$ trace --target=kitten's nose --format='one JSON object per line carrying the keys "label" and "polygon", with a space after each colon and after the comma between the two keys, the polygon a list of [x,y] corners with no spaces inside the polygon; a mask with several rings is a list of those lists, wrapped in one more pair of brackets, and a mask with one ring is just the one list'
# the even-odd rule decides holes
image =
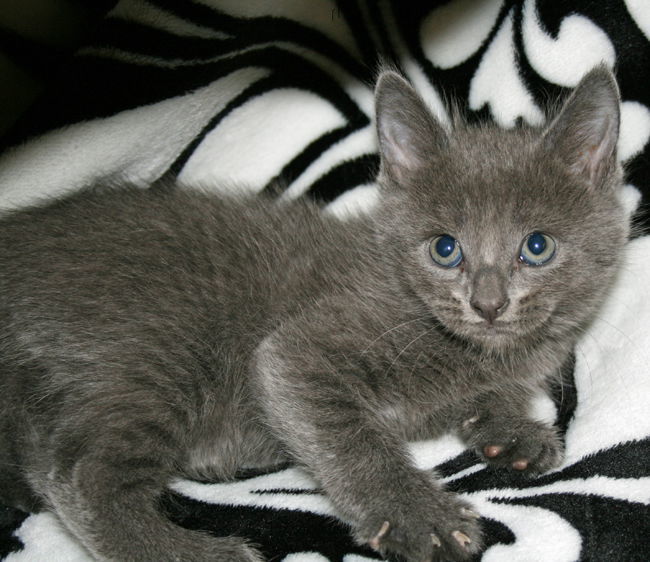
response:
{"label": "kitten's nose", "polygon": [[487,321],[489,324],[493,324],[494,320],[500,316],[506,309],[509,303],[509,299],[501,297],[502,298],[495,298],[482,300],[476,299],[471,299],[470,304],[474,311]]}
{"label": "kitten's nose", "polygon": [[472,281],[472,292],[469,303],[472,309],[480,316],[486,320],[489,324],[493,324],[496,319],[505,311],[509,303],[506,286],[507,282],[506,275],[494,266],[485,266],[478,269],[475,274]]}

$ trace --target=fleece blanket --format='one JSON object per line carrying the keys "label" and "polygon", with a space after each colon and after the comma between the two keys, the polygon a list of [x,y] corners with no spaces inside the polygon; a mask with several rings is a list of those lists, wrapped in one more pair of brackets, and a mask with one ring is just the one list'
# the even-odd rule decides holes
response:
{"label": "fleece blanket", "polygon": [[[471,119],[491,119],[504,127],[543,123],[545,103],[569,91],[589,68],[602,61],[616,70],[622,92],[620,154],[630,173],[625,197],[629,210],[639,207],[639,224],[647,224],[650,189],[650,2],[645,0],[459,0],[419,2],[396,1],[120,0],[94,37],[58,75],[55,83],[5,140],[0,160],[0,208],[5,209],[75,190],[99,178],[125,178],[144,187],[163,176],[177,177],[182,184],[265,191],[281,180],[283,198],[310,197],[322,201],[326,212],[360,212],[373,201],[378,160],[373,125],[372,80],[380,59],[390,61],[406,74],[434,110],[444,118],[444,99],[454,97],[466,108]],[[630,243],[615,291],[575,351],[575,369],[554,396],[537,404],[538,416],[556,420],[566,436],[566,458],[560,468],[531,480],[488,469],[453,436],[412,444],[413,462],[436,471],[449,487],[466,497],[480,513],[486,534],[486,548],[476,559],[493,562],[650,561],[650,237],[640,234]],[[270,560],[289,562],[360,562],[378,559],[376,554],[351,542],[345,524],[308,474],[290,465],[264,473],[244,474],[234,482],[172,481],[164,505],[177,524],[221,535],[248,536]],[[51,513],[27,514],[6,506],[0,509],[0,555],[11,561],[88,561],[90,556]]]}

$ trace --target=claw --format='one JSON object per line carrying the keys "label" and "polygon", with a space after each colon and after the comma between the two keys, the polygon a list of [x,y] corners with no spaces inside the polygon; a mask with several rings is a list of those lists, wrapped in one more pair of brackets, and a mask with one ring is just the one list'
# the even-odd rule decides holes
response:
{"label": "claw", "polygon": [[442,544],[440,540],[436,535],[432,533],[431,536],[432,543],[434,547],[441,547]]}
{"label": "claw", "polygon": [[474,416],[464,421],[462,424],[463,427],[466,428],[475,423],[479,420],[479,416]]}
{"label": "claw", "polygon": [[384,521],[380,528],[379,532],[369,541],[369,545],[375,550],[378,551],[379,549],[381,540],[387,535],[390,529],[390,524],[388,521]]}
{"label": "claw", "polygon": [[464,533],[458,530],[452,532],[452,534],[453,538],[457,541],[462,548],[466,548],[470,543],[471,545],[471,539]]}
{"label": "claw", "polygon": [[522,471],[522,470],[526,470],[528,467],[528,460],[526,459],[521,459],[514,461],[512,465],[514,469]]}
{"label": "claw", "polygon": [[471,509],[467,508],[461,508],[461,512],[464,516],[475,519],[479,519],[481,515]]}

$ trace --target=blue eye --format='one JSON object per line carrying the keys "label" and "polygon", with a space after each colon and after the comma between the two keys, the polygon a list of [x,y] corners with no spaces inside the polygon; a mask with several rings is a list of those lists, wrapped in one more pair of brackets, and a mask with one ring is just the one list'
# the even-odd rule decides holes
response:
{"label": "blue eye", "polygon": [[520,261],[527,265],[534,266],[540,266],[550,261],[555,254],[556,248],[556,242],[549,236],[540,232],[533,232],[526,237],[523,241],[519,257]]}
{"label": "blue eye", "polygon": [[463,258],[461,249],[459,243],[452,237],[445,234],[434,238],[430,243],[429,249],[432,260],[439,265],[444,267],[451,268],[456,267],[461,263]]}

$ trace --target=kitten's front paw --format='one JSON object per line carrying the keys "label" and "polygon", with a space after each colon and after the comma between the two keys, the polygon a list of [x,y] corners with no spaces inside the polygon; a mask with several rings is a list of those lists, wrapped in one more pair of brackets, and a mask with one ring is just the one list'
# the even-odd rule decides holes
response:
{"label": "kitten's front paw", "polygon": [[555,427],[527,419],[516,420],[510,419],[483,419],[476,417],[465,421],[461,430],[461,435],[489,465],[505,468],[510,468],[520,472],[532,474],[545,472],[559,465],[563,457],[564,447]]}
{"label": "kitten's front paw", "polygon": [[470,505],[460,499],[454,494],[438,489],[433,500],[425,505],[396,506],[392,513],[371,517],[361,526],[356,534],[359,542],[365,543],[384,556],[396,555],[407,562],[452,561],[462,561],[470,559],[472,555],[480,551],[482,544],[482,534],[478,520],[479,515],[473,511]]}

